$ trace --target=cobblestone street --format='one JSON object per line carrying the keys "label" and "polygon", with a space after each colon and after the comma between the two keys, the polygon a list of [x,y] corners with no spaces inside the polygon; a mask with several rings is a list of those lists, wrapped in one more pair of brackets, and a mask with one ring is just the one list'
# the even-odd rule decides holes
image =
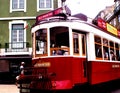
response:
{"label": "cobblestone street", "polygon": [[19,93],[19,89],[17,88],[15,84],[8,84],[10,85],[6,84],[0,84],[0,93]]}

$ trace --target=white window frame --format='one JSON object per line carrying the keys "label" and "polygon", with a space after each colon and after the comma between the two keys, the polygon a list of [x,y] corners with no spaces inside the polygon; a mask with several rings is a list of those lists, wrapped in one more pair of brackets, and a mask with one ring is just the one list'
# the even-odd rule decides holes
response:
{"label": "white window frame", "polygon": [[62,7],[62,4],[61,0],[58,0],[58,8],[61,7]]}
{"label": "white window frame", "polygon": [[22,9],[12,9],[12,0],[10,0],[10,13],[12,13],[14,11],[22,11],[26,12],[26,0],[24,0],[24,8]]}
{"label": "white window frame", "polygon": [[[12,26],[12,24],[24,24],[24,28],[27,24],[27,22],[22,20],[16,20],[9,22],[9,42],[12,42],[11,39]],[[26,42],[26,29],[24,29],[24,42]]]}
{"label": "white window frame", "polygon": [[[37,12],[39,12],[41,10],[53,10],[54,6],[53,8],[53,0],[51,0],[52,3],[51,8],[39,8],[39,4],[40,4],[39,0],[37,0]],[[46,1],[47,0],[45,0],[45,1]]]}

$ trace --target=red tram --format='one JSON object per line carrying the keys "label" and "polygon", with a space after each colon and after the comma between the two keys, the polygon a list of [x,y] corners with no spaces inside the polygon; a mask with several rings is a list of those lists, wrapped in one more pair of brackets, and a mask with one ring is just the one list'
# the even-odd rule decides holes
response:
{"label": "red tram", "polygon": [[[42,15],[37,16],[35,25],[33,26],[31,30],[32,34],[33,48],[33,60],[32,58],[33,67],[37,67],[42,68],[47,68],[47,74],[53,73],[57,74],[52,78],[51,79],[51,85],[52,85],[51,89],[57,89],[55,90],[65,89],[69,89],[73,88],[76,84],[81,84],[88,83],[92,85],[94,84],[98,84],[111,81],[113,80],[120,79],[120,44],[119,31],[115,28],[109,24],[98,18],[98,22],[97,26],[87,21],[87,17],[81,14],[81,17],[75,16],[70,16],[69,12],[64,13],[63,8],[59,8],[55,10]],[[43,77],[42,74],[39,74],[41,79]],[[40,83],[36,86],[39,88]],[[34,73],[35,75],[35,69],[32,74]],[[65,6],[65,10],[67,10]]]}

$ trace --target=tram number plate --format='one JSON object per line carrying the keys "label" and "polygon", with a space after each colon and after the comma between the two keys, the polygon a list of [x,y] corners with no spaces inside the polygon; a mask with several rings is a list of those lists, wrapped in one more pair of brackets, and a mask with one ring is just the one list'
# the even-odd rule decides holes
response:
{"label": "tram number plate", "polygon": [[50,62],[44,62],[40,63],[37,63],[33,66],[36,67],[50,67],[51,63],[50,65]]}
{"label": "tram number plate", "polygon": [[120,66],[120,65],[114,64],[113,63],[112,68],[119,68]]}

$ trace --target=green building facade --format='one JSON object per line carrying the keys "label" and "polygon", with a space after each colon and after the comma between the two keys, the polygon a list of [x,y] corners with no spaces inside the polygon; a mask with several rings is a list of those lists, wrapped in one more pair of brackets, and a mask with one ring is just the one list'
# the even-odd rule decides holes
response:
{"label": "green building facade", "polygon": [[[31,31],[30,31],[32,26],[35,22],[36,16],[42,14],[59,7],[61,6],[61,0],[0,0],[0,83],[10,83],[15,81],[15,77],[19,74],[19,69],[20,63],[24,61],[25,62],[25,66],[29,66],[31,65],[32,53],[32,38]],[[9,74],[9,78],[8,76]]]}

